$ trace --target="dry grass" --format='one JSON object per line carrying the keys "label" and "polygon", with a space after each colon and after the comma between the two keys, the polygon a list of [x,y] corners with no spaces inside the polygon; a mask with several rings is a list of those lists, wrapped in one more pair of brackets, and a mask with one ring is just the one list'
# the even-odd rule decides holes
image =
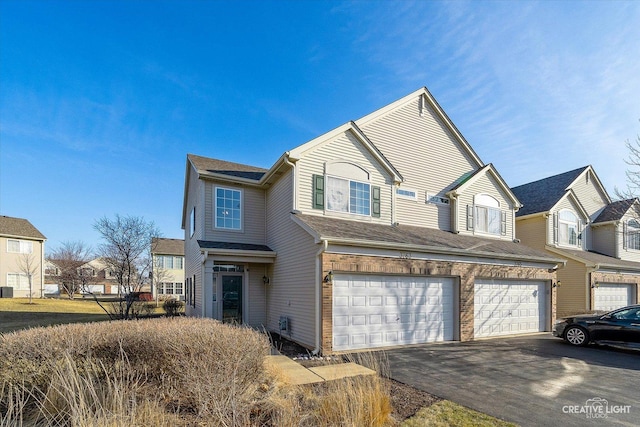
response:
{"label": "dry grass", "polygon": [[445,427],[516,427],[516,424],[501,420],[448,401],[440,401],[426,408],[421,409],[417,414],[404,422],[401,427],[420,427],[424,426]]}
{"label": "dry grass", "polygon": [[[158,319],[80,324],[31,329],[0,336],[0,427],[41,426],[190,426],[195,425],[218,426],[383,426],[391,424],[389,391],[379,376],[354,377],[313,386],[290,386],[283,383],[280,373],[265,369],[264,359],[270,348],[265,335],[246,328],[226,326],[212,320],[188,318],[164,318]],[[385,364],[371,356],[368,361],[361,357],[358,361],[383,373]]]}

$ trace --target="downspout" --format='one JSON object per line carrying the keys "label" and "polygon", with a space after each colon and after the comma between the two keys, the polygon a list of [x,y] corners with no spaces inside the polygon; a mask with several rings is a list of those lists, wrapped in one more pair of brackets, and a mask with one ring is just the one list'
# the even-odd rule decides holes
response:
{"label": "downspout", "polygon": [[451,212],[452,232],[459,235],[459,224],[458,219],[459,215],[458,210],[458,194],[454,192],[448,193],[451,200]]}
{"label": "downspout", "polygon": [[598,271],[600,266],[597,264],[593,267],[587,268],[585,282],[587,283],[586,296],[586,306],[585,308],[587,312],[592,310],[594,305],[593,303],[592,296],[591,278],[590,275],[595,272]]}
{"label": "downspout", "polygon": [[316,355],[320,353],[322,349],[322,287],[323,283],[322,270],[322,255],[326,250],[328,246],[328,240],[322,238],[321,242],[321,246],[316,254],[316,295],[315,306],[316,318],[315,325],[316,323],[315,332],[315,347],[312,354]]}
{"label": "downspout", "polygon": [[615,249],[614,254],[615,258],[621,259],[620,258],[620,252],[619,248],[620,242],[620,237],[618,234],[620,226],[620,222],[617,222],[614,226],[614,245]]}
{"label": "downspout", "polygon": [[[201,306],[202,304],[201,313],[201,317],[206,317],[206,306],[207,302],[205,296],[206,293],[205,288],[206,266],[206,261],[209,256],[209,251],[205,250],[203,253],[203,257],[201,267]],[[211,301],[212,305],[213,305],[213,301]],[[213,311],[213,306],[212,307],[212,313]],[[213,293],[213,288],[212,291]]]}

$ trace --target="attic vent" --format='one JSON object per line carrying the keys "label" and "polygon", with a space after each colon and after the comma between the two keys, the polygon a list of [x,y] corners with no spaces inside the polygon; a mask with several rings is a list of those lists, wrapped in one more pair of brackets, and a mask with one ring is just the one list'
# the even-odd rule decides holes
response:
{"label": "attic vent", "polygon": [[425,102],[425,96],[423,95],[422,94],[419,98],[419,116],[422,117],[424,116]]}

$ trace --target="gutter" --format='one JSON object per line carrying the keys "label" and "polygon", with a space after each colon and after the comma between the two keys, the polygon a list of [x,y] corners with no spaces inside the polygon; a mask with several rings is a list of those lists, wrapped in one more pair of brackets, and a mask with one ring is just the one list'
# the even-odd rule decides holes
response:
{"label": "gutter", "polygon": [[321,246],[316,254],[316,282],[315,309],[316,313],[315,330],[315,347],[312,354],[316,355],[320,353],[322,348],[322,312],[321,314],[322,306],[322,285],[323,281],[322,274],[322,255],[326,250],[328,246],[328,239],[321,239]]}
{"label": "gutter", "polygon": [[295,164],[290,161],[289,158],[289,152],[287,152],[283,155],[282,160],[284,163],[292,168],[292,181],[293,195],[293,199],[292,203],[293,203],[292,209],[294,212],[297,208],[297,202],[298,190],[296,184],[296,171]]}

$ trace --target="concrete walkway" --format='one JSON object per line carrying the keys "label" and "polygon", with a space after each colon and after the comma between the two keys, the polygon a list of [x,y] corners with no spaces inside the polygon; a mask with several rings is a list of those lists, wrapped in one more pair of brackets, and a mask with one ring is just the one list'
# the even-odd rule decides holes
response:
{"label": "concrete walkway", "polygon": [[271,355],[266,358],[265,363],[273,367],[282,373],[285,382],[289,384],[296,385],[309,384],[362,375],[376,375],[375,371],[355,363],[339,363],[307,368],[285,356],[279,355]]}

